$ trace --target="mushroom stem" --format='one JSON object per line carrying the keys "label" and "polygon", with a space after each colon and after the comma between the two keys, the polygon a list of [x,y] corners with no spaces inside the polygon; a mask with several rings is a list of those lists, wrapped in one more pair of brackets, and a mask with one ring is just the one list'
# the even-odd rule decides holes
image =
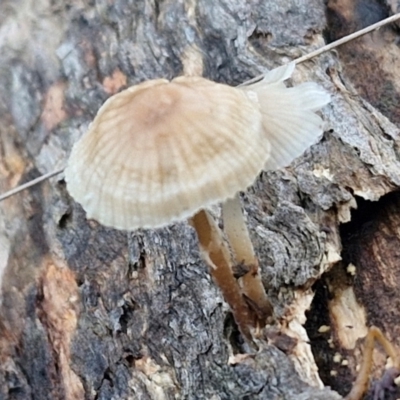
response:
{"label": "mushroom stem", "polygon": [[253,265],[257,264],[257,259],[254,252],[253,246],[251,242],[246,224],[244,218],[238,194],[236,194],[234,198],[226,200],[223,204],[222,212],[223,218],[224,228],[237,261],[242,262],[246,265]]}
{"label": "mushroom stem", "polygon": [[269,317],[273,316],[273,308],[267,297],[258,269],[258,263],[245,221],[241,206],[240,200],[238,194],[233,199],[226,200],[222,206],[222,210],[224,229],[233,253],[236,265],[243,266],[246,272],[239,280],[244,294],[249,299],[251,304],[261,321],[266,321]]}
{"label": "mushroom stem", "polygon": [[201,210],[191,218],[191,222],[197,233],[202,257],[206,261],[210,268],[210,272],[213,278],[221,290],[225,299],[231,308],[236,322],[241,332],[247,339],[251,339],[249,327],[254,325],[254,319],[252,313],[244,299],[237,281],[234,276],[231,265],[232,265],[229,249],[223,238],[222,232],[219,228],[210,214],[206,210]]}

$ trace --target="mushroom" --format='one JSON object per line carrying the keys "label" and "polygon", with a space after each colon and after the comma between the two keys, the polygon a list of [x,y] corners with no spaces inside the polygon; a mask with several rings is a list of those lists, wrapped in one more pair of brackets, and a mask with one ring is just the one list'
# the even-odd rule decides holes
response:
{"label": "mushroom", "polygon": [[286,88],[283,82],[294,70],[294,63],[270,71],[261,82],[239,88],[213,82],[201,77],[179,77],[170,81],[163,79],[151,80],[129,88],[108,99],[100,109],[88,131],[73,147],[65,173],[68,190],[74,199],[81,203],[88,216],[105,225],[119,229],[158,228],[190,217],[198,235],[203,256],[209,265],[211,273],[223,292],[224,296],[232,308],[241,331],[249,338],[248,326],[251,322],[251,314],[243,299],[240,289],[233,277],[230,253],[222,233],[206,209],[216,203],[223,202],[223,218],[226,232],[236,263],[246,265],[250,271],[242,278],[243,292],[256,307],[260,316],[268,317],[272,311],[258,272],[258,265],[244,219],[237,193],[251,185],[263,168],[274,168],[288,163],[311,145],[322,132],[322,119],[313,112],[329,102],[329,95],[316,84],[306,83],[294,88]]}

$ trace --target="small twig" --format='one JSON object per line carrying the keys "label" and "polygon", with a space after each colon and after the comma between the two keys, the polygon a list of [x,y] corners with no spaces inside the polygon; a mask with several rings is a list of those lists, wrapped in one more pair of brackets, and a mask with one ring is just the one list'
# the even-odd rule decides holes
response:
{"label": "small twig", "polygon": [[[298,58],[293,61],[297,64],[307,61],[319,55],[329,51],[341,45],[349,42],[370,32],[378,29],[388,24],[400,19],[400,12],[394,15],[367,27],[344,37],[305,55]],[[28,182],[0,195],[0,202],[5,199],[33,186],[50,178],[62,172],[64,168],[45,174],[29,182]],[[243,83],[239,86],[254,83],[262,79],[264,75],[260,75]]]}
{"label": "small twig", "polygon": [[346,36],[307,54],[296,59],[293,61],[297,64],[304,62],[321,54],[348,42],[358,38],[364,35],[380,28],[399,19],[400,19],[400,12],[394,15],[360,30]]}
{"label": "small twig", "polygon": [[0,196],[0,201],[1,201],[18,193],[37,184],[63,172],[64,168],[63,168],[56,170],[43,175],[37,178],[19,186],[1,195]]}
{"label": "small twig", "polygon": [[[302,63],[342,45],[358,38],[364,35],[380,28],[399,19],[400,19],[400,12],[392,16],[378,22],[344,37],[328,44],[318,49],[298,58],[293,61],[296,65]],[[246,85],[254,83],[259,81],[263,78],[263,74],[260,75],[242,83],[241,85]]]}

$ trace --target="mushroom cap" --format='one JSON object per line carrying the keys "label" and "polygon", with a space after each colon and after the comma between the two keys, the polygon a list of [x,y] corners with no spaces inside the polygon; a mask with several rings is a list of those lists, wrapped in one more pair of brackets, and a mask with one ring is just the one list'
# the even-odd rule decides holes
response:
{"label": "mushroom cap", "polygon": [[129,230],[160,227],[191,216],[201,209],[234,196],[239,191],[251,185],[263,167],[270,153],[270,145],[261,132],[262,116],[254,94],[198,77],[180,77],[170,81],[162,79],[148,81],[129,88],[108,99],[100,109],[89,129],[73,147],[65,173],[65,177],[70,194],[83,206],[88,216],[107,226]]}
{"label": "mushroom cap", "polygon": [[273,170],[287,166],[296,158],[300,156],[306,149],[316,142],[323,132],[323,120],[315,111],[319,110],[331,101],[329,93],[322,87],[314,82],[306,82],[296,86],[288,88],[283,82],[292,75],[296,64],[292,62],[269,71],[260,82],[239,87],[240,89],[249,92],[258,99],[259,104],[262,115],[262,129],[271,146],[271,153],[265,164],[264,170]]}

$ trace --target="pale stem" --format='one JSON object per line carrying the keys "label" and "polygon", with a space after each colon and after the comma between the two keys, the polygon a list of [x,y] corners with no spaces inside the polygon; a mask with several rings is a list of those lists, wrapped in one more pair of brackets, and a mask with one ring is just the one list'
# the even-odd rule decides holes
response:
{"label": "pale stem", "polygon": [[355,383],[354,384],[350,393],[344,398],[347,400],[361,400],[368,387],[373,361],[373,353],[375,341],[379,342],[382,346],[387,354],[392,360],[394,368],[399,369],[400,367],[400,362],[399,357],[395,348],[384,335],[380,329],[374,326],[372,326],[369,330],[365,341],[362,364]]}
{"label": "pale stem", "polygon": [[210,214],[206,210],[201,210],[190,220],[197,233],[202,256],[209,266],[210,273],[218,286],[220,288],[225,299],[231,308],[236,322],[243,336],[251,340],[251,336],[249,327],[254,325],[254,319],[252,313],[244,299],[237,281],[234,277],[231,265],[232,265],[229,249],[223,238],[223,234]]}
{"label": "pale stem", "polygon": [[237,194],[233,199],[229,199],[224,202],[222,208],[222,212],[224,228],[236,259],[237,262],[242,262],[246,265],[256,265],[258,262],[254,252],[254,250],[243,215],[239,197]]}
{"label": "pale stem", "polygon": [[242,266],[247,272],[239,280],[242,287],[243,293],[247,296],[259,317],[264,320],[273,315],[273,308],[267,297],[259,272],[258,263],[243,214],[239,197],[237,194],[233,199],[229,199],[222,204],[222,211],[224,230],[226,234],[233,253],[236,265]]}

